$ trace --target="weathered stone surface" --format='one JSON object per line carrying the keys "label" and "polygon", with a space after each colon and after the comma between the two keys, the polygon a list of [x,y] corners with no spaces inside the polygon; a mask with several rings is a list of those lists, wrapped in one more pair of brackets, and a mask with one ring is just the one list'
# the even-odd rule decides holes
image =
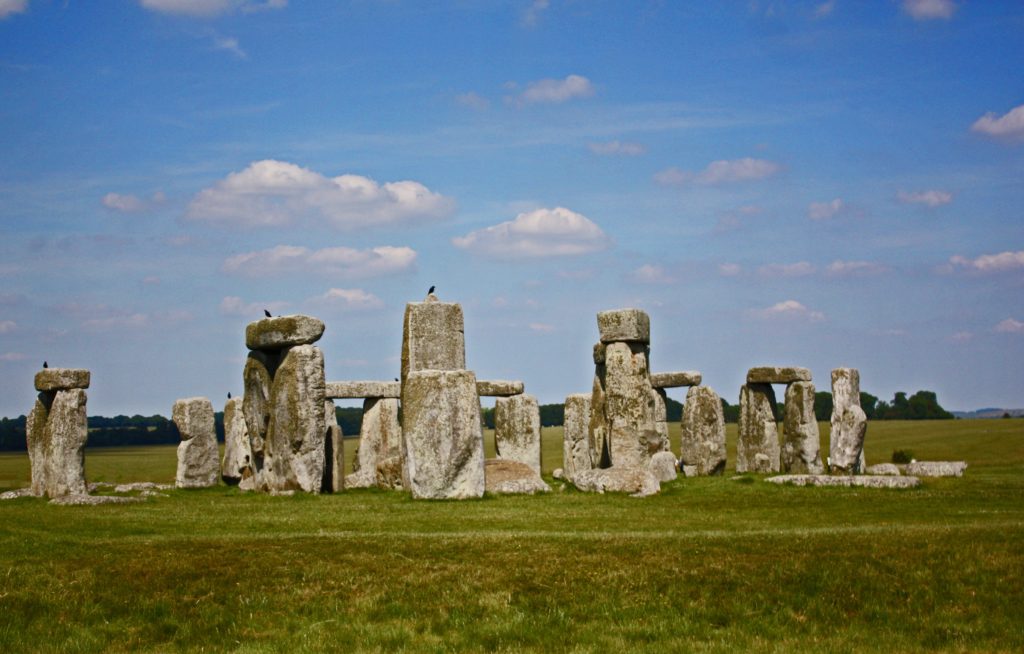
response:
{"label": "weathered stone surface", "polygon": [[25,497],[30,497],[35,496],[30,486],[0,493],[0,500],[10,500]]}
{"label": "weathered stone surface", "polygon": [[780,470],[780,453],[776,422],[774,417],[775,397],[772,387],[768,384],[747,384],[741,387],[740,400],[740,413],[738,431],[736,472],[774,473]]}
{"label": "weathered stone surface", "polygon": [[781,475],[767,478],[764,481],[777,484],[789,484],[799,486],[832,486],[903,489],[920,487],[921,482],[917,477],[909,476],[894,477],[890,476],[860,476],[838,475]]}
{"label": "weathered stone surface", "polygon": [[60,496],[50,500],[50,504],[66,506],[89,506],[105,504],[123,504],[143,502],[146,498],[140,497],[112,496],[100,496],[83,494],[73,494]]}
{"label": "weathered stone surface", "polygon": [[642,343],[615,342],[607,345],[604,380],[604,416],[608,451],[612,466],[646,468],[653,453],[666,449],[663,435],[658,429],[657,396],[650,385],[647,349]]}
{"label": "weathered stone surface", "polygon": [[747,379],[747,384],[787,384],[800,381],[807,382],[812,381],[811,373],[809,369],[800,367],[755,367],[748,370]]}
{"label": "weathered stone surface", "polygon": [[[555,468],[552,472],[552,477],[557,480],[561,480],[565,478],[565,471],[561,468]],[[1,495],[0,499],[3,499]]]}
{"label": "weathered stone surface", "polygon": [[325,329],[324,323],[316,318],[304,315],[291,315],[263,319],[248,324],[246,328],[246,346],[251,350],[271,350],[287,347],[314,343],[320,339]]}
{"label": "weathered stone surface", "polygon": [[119,484],[114,487],[114,492],[119,493],[123,493],[139,491],[146,491],[169,490],[174,488],[174,484],[163,484],[151,482],[134,482],[132,483]]}
{"label": "weathered stone surface", "polygon": [[606,412],[606,397],[605,384],[607,371],[603,356],[605,351],[602,348],[602,362],[595,366],[595,373],[592,384],[590,417],[588,425],[588,442],[592,468],[606,468],[612,466],[607,429]]}
{"label": "weathered stone surface", "polygon": [[702,380],[702,376],[700,372],[696,371],[680,371],[676,372],[655,373],[651,374],[651,385],[655,388],[670,388],[691,386],[699,386]]}
{"label": "weathered stone surface", "polygon": [[52,392],[61,390],[80,389],[87,389],[90,384],[90,371],[86,369],[60,368],[49,368],[38,371],[34,378],[35,390],[42,392]]}
{"label": "weathered stone surface", "polygon": [[906,465],[906,474],[909,475],[928,477],[961,477],[966,469],[968,464],[963,461],[916,461]]}
{"label": "weathered stone surface", "polygon": [[338,423],[334,402],[325,398],[324,405],[325,436],[324,443],[324,468],[321,486],[321,493],[331,493],[343,491],[347,483],[344,472],[345,462],[343,431]]}
{"label": "weathered stone surface", "polygon": [[520,462],[530,467],[538,476],[541,472],[541,431],[539,406],[535,397],[527,393],[508,397],[500,397],[496,400],[494,413],[496,454],[499,459]]}
{"label": "weathered stone surface", "polygon": [[464,332],[464,320],[461,306],[456,303],[444,303],[428,296],[428,301],[416,303],[408,303],[405,310],[401,362],[401,378],[403,383],[411,372],[428,369],[433,370],[462,370],[466,367]]}
{"label": "weathered stone surface", "polygon": [[[380,477],[377,467],[386,459],[397,458],[399,462],[398,473],[398,488],[401,488],[401,446],[402,432],[399,420],[399,400],[388,398],[369,398],[364,401],[359,443],[353,463],[353,474],[345,481],[348,488],[363,488],[379,486]],[[382,487],[393,488],[396,481],[388,468]]]}
{"label": "weathered stone surface", "polygon": [[683,408],[681,425],[680,458],[683,471],[686,476],[705,476],[722,474],[726,464],[726,436],[724,415],[721,400],[717,393],[707,386],[694,386],[689,389]]}
{"label": "weathered stone surface", "polygon": [[829,464],[832,474],[859,474],[863,458],[863,448],[867,425],[867,418],[860,405],[859,371],[851,368],[836,368],[831,374],[833,401],[833,409],[831,417]]}
{"label": "weathered stone surface", "polygon": [[650,392],[654,407],[654,414],[655,430],[660,441],[659,452],[670,450],[670,444],[667,417],[667,394],[664,388],[652,388]]}
{"label": "weathered stone surface", "polygon": [[590,446],[588,440],[588,431],[590,418],[591,396],[587,394],[572,394],[567,397],[564,404],[563,437],[563,474],[570,479],[578,471],[592,469]]}
{"label": "weathered stone surface", "polygon": [[270,422],[264,447],[264,463],[259,486],[266,491],[298,490],[313,493],[320,492],[324,475],[326,426],[324,416],[325,386],[323,353],[314,345],[299,345],[286,350],[279,366],[274,374],[270,397]]}
{"label": "weathered stone surface", "polygon": [[605,349],[606,347],[604,343],[598,342],[593,347],[593,360],[596,365],[603,365],[605,362]]}
{"label": "weathered stone surface", "polygon": [[331,399],[378,398],[400,398],[400,382],[394,381],[343,381],[339,382],[326,382],[326,397]]}
{"label": "weathered stone surface", "polygon": [[478,380],[477,385],[477,391],[479,396],[486,397],[508,397],[524,393],[524,383],[520,381],[492,380]]}
{"label": "weathered stone surface", "polygon": [[71,494],[85,494],[87,490],[84,474],[84,448],[87,440],[86,393],[80,388],[41,393],[27,419],[26,434],[32,477],[31,489],[34,495],[55,498]]}
{"label": "weathered stone surface", "polygon": [[820,433],[814,410],[815,386],[810,382],[793,382],[788,385],[785,392],[783,434],[783,440],[781,450],[781,471],[794,474],[820,474],[825,471],[820,458]]}
{"label": "weathered stone surface", "polygon": [[244,478],[253,475],[251,446],[248,432],[243,412],[243,398],[231,398],[226,401],[223,416],[223,420],[225,432],[224,450],[221,468],[221,477],[227,484],[237,484]]}
{"label": "weathered stone surface", "polygon": [[485,464],[485,489],[487,493],[504,494],[533,494],[539,492],[550,492],[550,488],[543,480],[537,471],[533,470],[530,466],[518,461],[503,459],[486,459]]}
{"label": "weathered stone surface", "polygon": [[639,309],[621,309],[600,312],[596,315],[601,342],[606,344],[617,342],[636,342],[646,344],[650,342],[650,321],[647,313]]}
{"label": "weathered stone surface", "polygon": [[403,460],[400,455],[387,457],[379,460],[376,467],[376,486],[383,489],[398,490],[403,490],[404,468]]}
{"label": "weathered stone surface", "polygon": [[866,474],[871,475],[896,476],[901,476],[901,471],[897,465],[890,463],[882,463],[869,466],[865,469]]}
{"label": "weathered stone surface", "polygon": [[405,471],[404,485],[416,499],[462,499],[482,496],[485,486],[483,441],[475,374],[466,370],[417,370],[409,373],[403,386],[403,436],[402,440]]}
{"label": "weathered stone surface", "polygon": [[628,493],[634,497],[646,497],[660,492],[660,483],[647,467],[637,468],[615,467],[578,471],[571,481],[581,491],[602,493],[609,492],[619,492]]}
{"label": "weathered stone surface", "polygon": [[270,398],[274,374],[280,361],[280,353],[249,352],[243,374],[244,393],[243,402],[243,413],[249,437],[253,471],[257,473],[263,469],[264,448],[270,421]]}
{"label": "weathered stone surface", "polygon": [[215,486],[218,480],[219,466],[213,407],[210,401],[203,397],[176,400],[172,410],[172,421],[180,434],[181,440],[177,450],[177,469],[175,482],[176,488],[201,488]]}
{"label": "weathered stone surface", "polygon": [[673,453],[669,451],[664,451],[653,454],[649,466],[650,472],[657,478],[659,482],[665,482],[675,480],[678,474],[677,461]]}

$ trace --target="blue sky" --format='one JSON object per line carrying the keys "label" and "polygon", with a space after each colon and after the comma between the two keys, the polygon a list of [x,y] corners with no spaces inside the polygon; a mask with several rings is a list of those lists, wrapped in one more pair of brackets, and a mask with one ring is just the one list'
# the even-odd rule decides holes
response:
{"label": "blue sky", "polygon": [[634,305],[651,313],[653,370],[697,369],[722,396],[735,403],[747,368],[757,365],[805,365],[824,390],[834,366],[858,367],[863,389],[889,400],[895,391],[935,390],[946,408],[1024,407],[1024,9],[1020,2],[919,1],[740,2],[462,1],[114,0],[98,3],[51,0],[0,0],[0,416],[25,414],[33,401],[32,376],[42,363],[93,370],[90,414],[166,414],[177,397],[241,393],[245,325],[263,313],[309,313],[328,323],[322,345],[329,379],[390,379],[398,374],[403,307],[435,284],[442,299],[464,304],[468,363],[480,378],[518,378],[544,403],[590,389],[597,311]]}

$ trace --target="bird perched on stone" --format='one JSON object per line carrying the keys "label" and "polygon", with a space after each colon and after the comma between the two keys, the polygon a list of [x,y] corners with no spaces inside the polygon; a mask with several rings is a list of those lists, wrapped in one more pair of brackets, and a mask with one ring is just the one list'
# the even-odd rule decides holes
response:
{"label": "bird perched on stone", "polygon": [[269,311],[269,310],[264,309],[264,311],[265,317],[269,318],[273,316],[272,315]]}
{"label": "bird perched on stone", "polygon": [[227,394],[227,398],[230,399],[232,398],[232,396],[231,392],[228,392]]}
{"label": "bird perched on stone", "polygon": [[429,289],[428,291],[428,295],[433,294],[435,290],[435,286],[432,285]]}
{"label": "bird perched on stone", "polygon": [[397,382],[399,381],[399,378],[395,377],[397,378],[394,378],[394,381]]}
{"label": "bird perched on stone", "polygon": [[44,360],[43,366],[41,366],[45,369],[49,368],[48,367],[48,362]]}

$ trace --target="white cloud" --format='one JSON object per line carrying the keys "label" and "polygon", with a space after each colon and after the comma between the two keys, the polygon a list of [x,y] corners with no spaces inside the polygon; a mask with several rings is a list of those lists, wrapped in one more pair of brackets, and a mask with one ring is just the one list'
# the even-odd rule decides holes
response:
{"label": "white cloud", "polygon": [[701,185],[713,185],[762,179],[773,176],[781,170],[781,166],[775,162],[747,157],[734,160],[720,160],[709,163],[707,167],[698,173],[681,170],[675,167],[671,167],[655,174],[654,179],[659,183],[665,185],[681,185],[689,183],[695,183]]}
{"label": "white cloud", "polygon": [[663,267],[646,264],[634,270],[629,274],[629,278],[634,282],[648,284],[669,284],[675,282],[675,279],[665,271]]}
{"label": "white cloud", "polygon": [[24,12],[27,8],[28,0],[0,0],[0,19],[3,19],[11,15]]}
{"label": "white cloud", "polygon": [[465,236],[452,238],[452,243],[457,247],[478,253],[507,259],[579,255],[604,250],[609,244],[609,239],[599,227],[583,215],[562,207],[551,209],[544,208],[520,214],[513,220],[471,232]]}
{"label": "white cloud", "polygon": [[823,2],[816,6],[813,13],[813,17],[816,19],[824,18],[832,14],[836,5],[836,0],[827,0],[829,1]]}
{"label": "white cloud", "polygon": [[758,273],[762,276],[769,277],[794,277],[805,276],[813,274],[816,270],[814,265],[805,261],[788,264],[767,264],[762,266],[758,269]]}
{"label": "white cloud", "polygon": [[256,2],[249,0],[140,0],[140,5],[147,9],[161,13],[202,18],[208,18],[238,10],[244,13],[249,13],[272,9],[282,9],[288,6],[288,0],[266,0],[262,2]]}
{"label": "white cloud", "polygon": [[595,91],[593,86],[589,79],[583,76],[572,74],[563,79],[543,79],[529,83],[520,95],[510,98],[510,102],[519,106],[542,103],[559,104],[575,98],[583,98],[592,96]]}
{"label": "white cloud", "polygon": [[1005,333],[1011,333],[1024,334],[1024,322],[1019,321],[1012,318],[1008,318],[998,323],[994,328],[996,332]]}
{"label": "white cloud", "polygon": [[903,0],[902,6],[904,11],[916,20],[920,21],[925,20],[942,19],[947,20],[951,18],[957,8],[956,4],[951,0]]}
{"label": "white cloud", "polygon": [[627,142],[621,142],[617,140],[606,142],[590,143],[588,146],[591,152],[598,155],[613,155],[636,156],[643,155],[646,151],[646,147],[639,143]]}
{"label": "white cloud", "polygon": [[1006,252],[994,254],[985,254],[973,259],[969,259],[960,255],[956,255],[950,258],[950,262],[953,266],[979,272],[1000,272],[1024,268],[1024,251]]}
{"label": "white cloud", "polygon": [[826,270],[829,275],[836,276],[863,276],[881,274],[889,269],[885,266],[876,262],[862,261],[847,261],[837,260],[830,263]]}
{"label": "white cloud", "polygon": [[[12,362],[25,360],[29,357],[25,354],[17,352],[8,352],[0,355],[0,361],[5,362]],[[2,8],[1,4],[0,8]]]}
{"label": "white cloud", "polygon": [[982,133],[992,137],[1010,139],[1024,139],[1024,104],[1014,108],[999,118],[992,112],[987,113],[975,121],[971,127],[971,131]]}
{"label": "white cloud", "polygon": [[16,329],[17,325],[15,321],[9,320],[0,321],[0,334],[4,334],[9,333]]}
{"label": "white cloud", "polygon": [[291,163],[273,160],[263,160],[251,164],[242,171],[233,173],[197,194],[188,207],[186,219],[240,226],[285,226],[307,216],[325,220],[335,227],[345,229],[395,224],[407,224],[434,220],[449,214],[455,202],[414,181],[402,181],[379,184],[373,180],[359,175],[343,175],[331,178]]}
{"label": "white cloud", "polygon": [[490,105],[490,101],[487,99],[474,92],[466,92],[456,96],[455,99],[458,104],[477,110],[486,110]]}
{"label": "white cloud", "polygon": [[548,9],[550,4],[549,0],[533,0],[527,9],[523,12],[522,23],[524,26],[531,27],[535,26],[541,14]]}
{"label": "white cloud", "polygon": [[814,311],[809,309],[799,302],[794,300],[787,300],[766,308],[752,311],[754,316],[763,319],[774,319],[778,318],[810,321],[815,322],[825,320],[825,315],[818,311]]}
{"label": "white cloud", "polygon": [[229,37],[215,36],[213,41],[215,49],[227,51],[236,57],[236,58],[243,59],[247,58],[247,54],[240,46],[238,39],[234,37]]}
{"label": "white cloud", "polygon": [[544,323],[535,323],[529,323],[529,328],[534,331],[545,333],[547,333],[555,331],[555,326],[550,324]]}
{"label": "white cloud", "polygon": [[106,208],[123,213],[133,213],[145,210],[145,203],[136,196],[128,194],[124,195],[112,192],[105,195],[102,199],[102,203]]}
{"label": "white cloud", "polygon": [[840,198],[836,198],[828,202],[814,202],[809,205],[808,210],[808,217],[812,220],[826,220],[834,217],[838,214],[843,211],[845,204]]}
{"label": "white cloud", "polygon": [[914,192],[908,192],[901,190],[897,193],[897,200],[904,204],[920,204],[933,208],[947,204],[953,201],[953,194],[947,191],[939,190],[929,190]]}
{"label": "white cloud", "polygon": [[239,254],[229,257],[222,266],[223,272],[250,277],[263,277],[289,273],[332,275],[351,279],[381,276],[408,271],[413,268],[417,255],[414,249],[406,247],[381,246],[362,250],[345,247],[334,247],[315,250],[299,246],[280,245],[269,249]]}
{"label": "white cloud", "polygon": [[267,310],[276,315],[280,313],[288,304],[284,302],[256,302],[246,303],[241,297],[235,296],[227,296],[222,299],[219,307],[222,314],[233,316],[248,316],[255,320],[263,316],[263,311]]}
{"label": "white cloud", "polygon": [[383,300],[373,294],[361,289],[353,289],[331,288],[322,295],[314,298],[315,303],[327,304],[349,310],[364,310],[380,308],[384,306]]}
{"label": "white cloud", "polygon": [[742,266],[734,263],[723,263],[718,266],[719,273],[723,276],[736,276],[742,273]]}

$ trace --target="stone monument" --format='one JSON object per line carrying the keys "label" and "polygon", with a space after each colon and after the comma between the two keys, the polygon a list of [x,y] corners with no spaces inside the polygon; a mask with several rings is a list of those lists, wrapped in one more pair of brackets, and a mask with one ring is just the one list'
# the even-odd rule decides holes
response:
{"label": "stone monument", "polygon": [[35,374],[34,385],[39,394],[26,422],[26,437],[31,469],[31,495],[53,498],[86,494],[87,488],[84,473],[84,449],[87,439],[86,389],[90,383],[90,372],[84,369],[48,368]]}

